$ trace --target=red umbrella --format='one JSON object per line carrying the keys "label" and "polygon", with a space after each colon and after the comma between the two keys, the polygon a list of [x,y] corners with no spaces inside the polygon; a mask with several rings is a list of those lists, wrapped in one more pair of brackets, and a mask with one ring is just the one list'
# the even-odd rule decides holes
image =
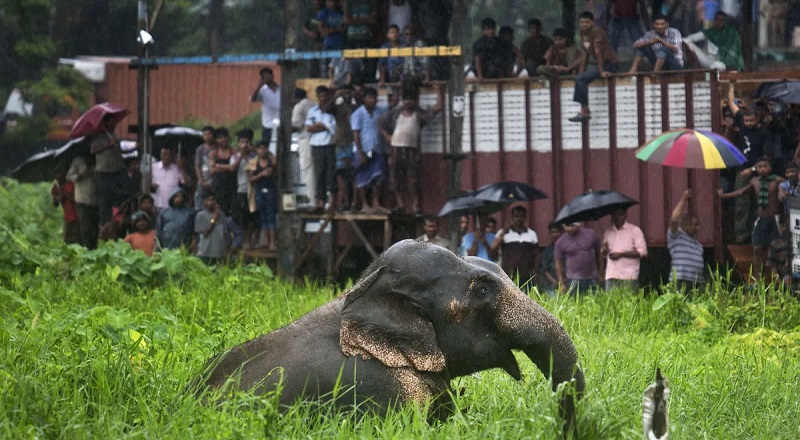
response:
{"label": "red umbrella", "polygon": [[127,109],[116,104],[106,102],[94,106],[84,113],[75,123],[69,136],[74,139],[84,136],[90,136],[100,134],[105,131],[104,120],[108,117],[114,125],[125,117],[129,113]]}

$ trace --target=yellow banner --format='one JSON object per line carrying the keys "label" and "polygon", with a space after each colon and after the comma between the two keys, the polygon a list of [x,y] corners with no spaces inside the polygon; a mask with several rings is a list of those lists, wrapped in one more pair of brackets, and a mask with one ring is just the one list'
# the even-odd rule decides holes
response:
{"label": "yellow banner", "polygon": [[437,48],[435,47],[415,47],[414,50],[414,55],[417,56],[436,56],[437,54]]}
{"label": "yellow banner", "polygon": [[380,49],[367,49],[366,52],[366,57],[371,58],[377,58],[388,57],[389,51],[387,48],[382,48]]}
{"label": "yellow banner", "polygon": [[461,54],[461,47],[459,46],[439,46],[438,48],[439,56],[460,56]]}
{"label": "yellow banner", "polygon": [[364,49],[345,49],[347,50],[343,50],[343,57],[346,58],[362,58],[366,57],[366,50]]}
{"label": "yellow banner", "polygon": [[389,51],[393,57],[401,57],[412,56],[413,54],[413,48],[409,47],[405,47],[407,48],[393,48]]}

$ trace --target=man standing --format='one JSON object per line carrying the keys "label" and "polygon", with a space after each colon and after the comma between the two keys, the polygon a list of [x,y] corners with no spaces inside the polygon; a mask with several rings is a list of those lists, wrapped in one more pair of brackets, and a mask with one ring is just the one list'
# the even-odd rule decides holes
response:
{"label": "man standing", "polygon": [[173,160],[173,151],[167,147],[161,149],[161,160],[152,165],[152,179],[151,190],[155,192],[154,197],[155,206],[160,210],[169,207],[169,200],[176,190],[182,184],[186,186],[191,186],[191,178],[183,167],[179,167]]}
{"label": "man standing", "polygon": [[613,49],[617,51],[619,47],[619,42],[623,32],[627,31],[632,41],[636,41],[643,36],[642,26],[644,17],[644,23],[648,23],[647,16],[647,9],[642,0],[606,0],[606,18],[608,35]]}
{"label": "man standing", "polygon": [[300,170],[302,179],[305,185],[309,203],[314,203],[316,183],[310,144],[310,134],[305,127],[305,123],[309,110],[315,106],[315,102],[308,98],[306,90],[300,88],[296,88],[293,95],[294,105],[292,115],[292,124],[293,130],[299,132],[298,137],[298,149]]}
{"label": "man standing", "polygon": [[644,34],[644,35],[633,43],[636,50],[636,55],[633,61],[629,74],[637,73],[639,64],[644,57],[648,58],[653,67],[653,72],[659,72],[663,70],[678,70],[683,69],[684,65],[682,46],[683,40],[681,34],[677,29],[669,27],[669,23],[666,17],[660,14],[654,16],[652,25],[653,29]]}
{"label": "man standing", "polygon": [[677,284],[679,291],[692,290],[702,285],[705,281],[703,273],[704,269],[703,248],[701,244],[697,239],[697,234],[700,224],[699,218],[693,213],[682,214],[683,210],[691,196],[691,190],[687,190],[675,207],[671,215],[669,228],[667,234],[667,243],[672,262],[672,266],[669,279]]}
{"label": "man standing", "polygon": [[555,263],[560,292],[571,292],[575,294],[583,294],[595,288],[598,280],[601,279],[603,260],[601,250],[601,242],[599,236],[594,230],[580,227],[580,223],[565,224],[565,233],[557,241],[555,247]]}
{"label": "man standing", "polygon": [[333,202],[337,190],[335,176],[335,146],[332,138],[336,128],[335,116],[322,110],[328,107],[331,97],[329,88],[321,85],[316,88],[318,104],[309,110],[305,123],[306,130],[311,134],[310,140],[316,181],[316,204],[315,211],[319,213],[323,212],[328,191],[332,194],[332,203],[331,208],[335,209]]}
{"label": "man standing", "polygon": [[523,206],[517,206],[511,209],[511,224],[506,228],[499,231],[491,244],[490,254],[497,258],[497,250],[501,248],[503,257],[502,266],[503,270],[513,279],[517,276],[521,286],[531,287],[533,278],[539,271],[539,241],[536,232],[527,227],[527,209]]}
{"label": "man standing", "polygon": [[224,262],[229,254],[234,248],[231,238],[231,226],[228,218],[222,211],[217,203],[214,193],[209,191],[204,194],[204,209],[195,215],[194,230],[195,235],[191,246],[194,254],[207,265],[215,265]]}
{"label": "man standing", "polygon": [[80,233],[80,244],[87,249],[95,249],[97,246],[99,231],[99,223],[96,186],[93,174],[94,164],[93,162],[94,156],[78,156],[73,159],[66,176],[67,180],[75,184],[74,197],[76,204],[78,213]]}
{"label": "man standing", "polygon": [[612,226],[605,231],[602,248],[603,254],[606,258],[605,289],[609,290],[618,287],[634,290],[638,289],[638,281],[641,258],[647,257],[647,246],[642,232],[640,228],[627,222],[627,212],[625,208],[617,208],[611,214]]}
{"label": "man standing", "polygon": [[[740,108],[736,101],[734,82],[731,80],[728,91],[728,106],[734,117],[734,126],[738,128],[738,132],[734,132],[731,138],[732,143],[738,147],[748,160],[738,168],[734,184],[734,190],[738,190],[749,185],[751,179],[756,171],[755,165],[757,160],[766,154],[772,134],[761,125],[757,114],[750,108]],[[755,206],[752,202],[753,198],[745,197],[740,197],[735,200],[734,219],[734,239],[736,243],[747,243],[751,238],[752,226],[755,220]]]}
{"label": "man standing", "polygon": [[262,140],[271,141],[273,126],[274,128],[274,120],[279,119],[280,107],[280,86],[275,82],[272,69],[268,67],[263,67],[260,71],[260,81],[257,88],[253,93],[251,97],[252,102],[260,101],[262,104]]}
{"label": "man standing", "polygon": [[575,86],[573,100],[581,105],[579,113],[568,120],[574,122],[581,122],[591,119],[591,112],[588,105],[588,86],[591,82],[600,77],[607,78],[617,69],[617,56],[604,30],[594,23],[594,15],[588,11],[584,11],[579,15],[580,41],[583,51],[579,72],[575,79]]}
{"label": "man standing", "polygon": [[415,240],[419,241],[428,242],[445,248],[452,251],[451,246],[451,240],[443,236],[439,235],[439,227],[438,218],[431,216],[429,216],[424,218],[424,234],[420,236]]}

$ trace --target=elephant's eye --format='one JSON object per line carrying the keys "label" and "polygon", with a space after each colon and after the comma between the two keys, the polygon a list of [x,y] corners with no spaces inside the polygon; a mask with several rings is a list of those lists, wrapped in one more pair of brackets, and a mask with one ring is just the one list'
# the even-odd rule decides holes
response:
{"label": "elephant's eye", "polygon": [[473,289],[473,294],[479,299],[486,299],[491,295],[491,291],[489,286],[484,282],[477,282]]}

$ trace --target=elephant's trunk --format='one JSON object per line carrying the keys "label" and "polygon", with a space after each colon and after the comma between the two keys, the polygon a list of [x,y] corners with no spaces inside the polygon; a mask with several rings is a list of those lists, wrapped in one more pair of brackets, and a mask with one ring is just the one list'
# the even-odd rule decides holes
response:
{"label": "elephant's trunk", "polygon": [[498,326],[502,332],[507,334],[512,344],[509,348],[522,350],[537,366],[546,377],[551,377],[554,392],[560,383],[574,381],[575,396],[566,394],[561,400],[561,410],[569,428],[574,418],[574,398],[580,398],[584,390],[584,375],[578,363],[578,353],[572,341],[561,323],[549,312],[528,297],[517,290],[506,291],[508,301],[503,301],[498,316]]}

